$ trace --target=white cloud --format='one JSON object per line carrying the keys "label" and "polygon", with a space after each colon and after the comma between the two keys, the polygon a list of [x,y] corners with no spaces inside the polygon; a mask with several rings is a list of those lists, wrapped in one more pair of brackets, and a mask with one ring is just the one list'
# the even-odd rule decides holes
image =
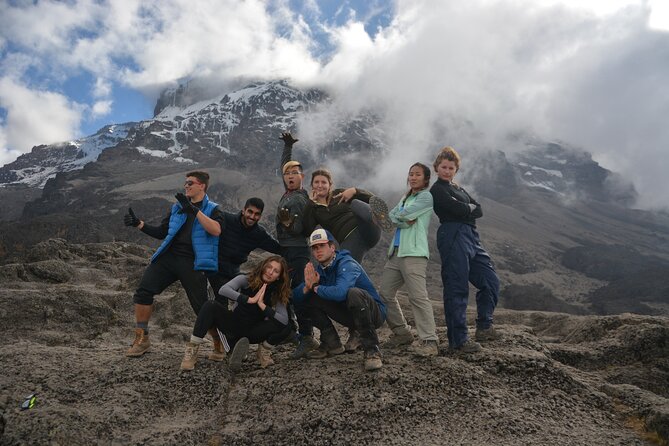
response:
{"label": "white cloud", "polygon": [[5,144],[0,149],[7,158],[7,153],[26,153],[35,145],[63,141],[71,139],[78,133],[79,125],[81,118],[81,106],[68,100],[65,96],[55,93],[30,89],[9,78],[1,78],[0,83],[0,106],[7,110],[7,118],[3,128]]}
{"label": "white cloud", "polygon": [[[431,161],[434,152],[447,143],[457,146],[465,157],[478,148],[514,149],[505,138],[511,133],[522,132],[581,145],[608,167],[635,181],[642,195],[658,197],[653,203],[669,206],[669,198],[657,193],[658,187],[669,192],[667,157],[661,155],[669,143],[661,118],[667,116],[668,34],[649,30],[667,16],[665,2],[658,0],[476,0],[467,1],[395,0],[392,23],[371,36],[365,31],[365,20],[379,13],[378,7],[369,7],[366,19],[355,13],[347,2],[338,10],[339,18],[323,17],[316,0],[305,0],[302,12],[290,11],[288,0],[274,0],[271,14],[263,0],[233,0],[111,1],[82,0],[74,2],[35,2],[16,7],[0,1],[0,27],[6,40],[24,52],[6,52],[0,64],[0,76],[21,80],[29,69],[64,76],[82,69],[95,77],[89,109],[101,115],[109,112],[112,82],[119,82],[152,94],[182,78],[203,77],[220,86],[242,78],[289,78],[301,85],[321,85],[334,92],[337,99],[330,109],[305,117],[301,124],[302,140],[316,147],[326,136],[331,116],[351,115],[375,106],[385,110],[379,130],[390,143],[394,156],[378,167],[378,181],[394,182],[398,169],[403,172],[415,160]],[[28,133],[28,114],[15,105],[5,124],[6,145],[51,142],[52,136]],[[314,39],[326,32],[334,48],[326,61],[313,52],[321,45]],[[79,123],[76,110],[64,124],[69,136]],[[38,86],[30,86],[33,95],[49,96]],[[68,101],[57,93],[52,93],[63,105]]]}
{"label": "white cloud", "polygon": [[112,88],[111,84],[107,79],[101,78],[97,78],[95,84],[93,88],[93,96],[97,98],[104,98],[109,97],[112,92]]}
{"label": "white cloud", "polygon": [[653,29],[664,31],[669,31],[669,4],[664,0],[649,0],[649,4],[651,8],[651,13],[649,19],[649,27]]}
{"label": "white cloud", "polygon": [[[669,94],[665,86],[669,73],[669,34],[651,32],[647,27],[648,9],[640,2],[621,1],[600,10],[584,3],[575,8],[560,2],[499,1],[439,2],[407,0],[398,2],[394,22],[371,39],[361,32],[361,23],[352,21],[331,31],[337,46],[334,57],[324,66],[321,78],[337,91],[332,113],[342,115],[378,105],[385,111],[382,127],[394,153],[380,164],[370,182],[383,189],[403,186],[394,173],[405,170],[414,161],[430,162],[441,145],[454,145],[465,157],[465,166],[473,150],[486,149],[517,150],[508,136],[520,133],[580,145],[610,169],[633,181],[643,197],[639,205],[669,207],[669,177],[662,173],[669,170],[669,157],[661,155],[669,145],[669,132],[662,121],[669,113]],[[318,147],[331,117],[325,112],[304,118],[305,144]]]}
{"label": "white cloud", "polygon": [[112,106],[113,101],[109,100],[104,100],[102,101],[97,101],[93,106],[91,111],[94,118],[96,118],[107,115],[111,112]]}

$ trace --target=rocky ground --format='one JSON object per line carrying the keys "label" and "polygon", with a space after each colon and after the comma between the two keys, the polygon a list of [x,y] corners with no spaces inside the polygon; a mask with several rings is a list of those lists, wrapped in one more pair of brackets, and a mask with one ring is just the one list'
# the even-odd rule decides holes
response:
{"label": "rocky ground", "polygon": [[[317,361],[289,361],[290,345],[279,346],[275,354],[276,366],[261,370],[252,353],[234,377],[225,363],[214,363],[201,358],[193,372],[179,372],[179,365],[194,318],[182,290],[174,285],[159,297],[151,327],[153,350],[141,358],[129,359],[122,355],[131,340],[132,312],[130,297],[151,253],[148,248],[130,243],[70,244],[56,238],[34,246],[19,263],[0,265],[0,359],[3,371],[0,377],[0,444],[292,444],[372,444],[629,445],[666,444],[669,434],[669,318],[626,314],[613,316],[576,316],[559,313],[498,310],[497,325],[504,338],[486,345],[482,353],[457,357],[444,350],[438,358],[417,358],[405,351],[384,350],[384,368],[375,373],[363,372],[361,352]],[[20,404],[29,393],[38,395],[33,409],[21,410]],[[443,315],[435,295],[436,322],[442,326]],[[381,329],[381,340],[387,339],[389,330]],[[439,326],[439,335],[445,339],[445,327]]]}

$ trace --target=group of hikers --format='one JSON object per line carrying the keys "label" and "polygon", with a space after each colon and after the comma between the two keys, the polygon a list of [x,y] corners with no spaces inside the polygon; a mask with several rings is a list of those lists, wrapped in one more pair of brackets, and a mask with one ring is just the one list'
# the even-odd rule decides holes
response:
{"label": "group of hikers", "polygon": [[[312,172],[310,193],[303,186],[305,175],[301,163],[292,159],[292,147],[298,140],[287,132],[281,134],[284,146],[280,165],[285,191],[278,203],[275,238],[259,225],[265,203],[258,197],[248,199],[240,213],[225,212],[207,196],[210,175],[200,170],[187,173],[183,192],[175,194],[176,202],[158,226],[148,225],[129,208],[123,223],[163,241],[152,258],[134,295],[135,339],[125,356],[140,357],[150,349],[149,324],[155,296],[179,280],[197,317],[180,369],[193,370],[207,333],[213,339],[213,349],[206,357],[214,361],[228,360],[231,371],[239,371],[251,344],[257,344],[257,358],[262,368],[273,364],[272,351],[276,345],[294,340],[297,346],[289,357],[319,359],[363,349],[365,370],[377,370],[383,366],[377,331],[385,321],[392,333],[384,348],[406,347],[420,356],[437,356],[439,352],[433,309],[426,289],[426,272],[429,255],[428,228],[433,210],[439,219],[437,246],[440,254],[443,297],[449,349],[463,354],[480,351],[481,343],[499,338],[493,326],[493,313],[498,300],[499,281],[490,258],[481,245],[475,221],[482,216],[481,205],[454,181],[462,159],[452,147],[443,147],[432,164],[438,178],[430,188],[431,168],[418,161],[409,168],[406,193],[391,211],[383,199],[360,188],[335,189],[331,172],[323,167]],[[361,265],[366,253],[379,242],[383,230],[393,234],[378,291]],[[466,313],[470,283],[478,288],[475,341],[468,336]],[[417,343],[397,299],[397,290],[405,285],[418,337]],[[255,248],[271,253],[246,274],[240,273],[240,268]],[[333,321],[348,329],[348,339],[343,345]],[[315,340],[314,327],[320,331],[320,340]],[[215,293],[207,293],[209,284]]]}

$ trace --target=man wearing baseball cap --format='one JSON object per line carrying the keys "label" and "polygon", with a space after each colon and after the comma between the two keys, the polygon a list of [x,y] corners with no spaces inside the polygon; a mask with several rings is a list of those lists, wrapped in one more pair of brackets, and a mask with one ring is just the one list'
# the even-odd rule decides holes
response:
{"label": "man wearing baseball cap", "polygon": [[293,297],[296,302],[302,302],[315,326],[321,331],[320,347],[308,353],[307,358],[318,359],[340,354],[344,352],[339,336],[331,320],[333,320],[359,333],[365,356],[364,366],[366,370],[376,370],[382,367],[382,361],[376,329],[382,325],[386,317],[386,307],[368,276],[358,262],[354,260],[346,250],[336,251],[335,239],[329,231],[320,228],[313,231],[308,239],[312,255],[319,264],[316,268],[309,262],[304,269],[304,283],[294,289]]}

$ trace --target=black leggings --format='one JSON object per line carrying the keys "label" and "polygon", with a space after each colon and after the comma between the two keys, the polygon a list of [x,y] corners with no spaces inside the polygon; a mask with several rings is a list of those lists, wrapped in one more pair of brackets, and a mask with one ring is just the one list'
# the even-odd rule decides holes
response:
{"label": "black leggings", "polygon": [[250,343],[255,344],[259,344],[266,340],[269,344],[277,345],[283,341],[290,333],[290,326],[282,324],[273,318],[261,320],[251,320],[241,317],[238,311],[229,312],[220,302],[209,300],[202,307],[196,321],[193,331],[193,335],[202,339],[210,328],[215,327],[219,329],[226,337],[231,348],[242,337],[248,338]]}

